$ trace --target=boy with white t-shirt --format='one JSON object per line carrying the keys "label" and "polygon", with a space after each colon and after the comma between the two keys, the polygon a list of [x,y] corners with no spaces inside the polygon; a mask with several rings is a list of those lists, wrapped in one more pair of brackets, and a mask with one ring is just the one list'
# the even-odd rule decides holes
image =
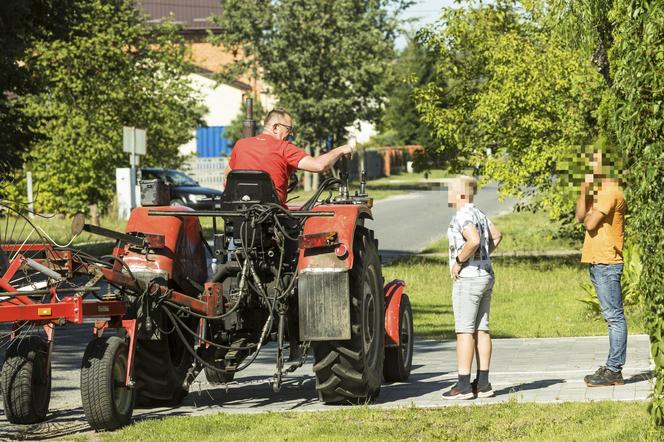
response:
{"label": "boy with white t-shirt", "polygon": [[[453,280],[453,307],[457,340],[457,354],[458,382],[442,396],[446,399],[471,399],[475,397],[490,397],[494,394],[488,379],[492,349],[492,344],[489,332],[489,317],[491,296],[494,283],[494,275],[489,256],[501,241],[501,234],[481,210],[474,206],[473,199],[477,189],[477,181],[471,177],[462,176],[450,182],[448,189],[448,206],[458,209],[448,228],[450,274]],[[477,377],[471,385],[470,374],[474,353],[477,355]]]}

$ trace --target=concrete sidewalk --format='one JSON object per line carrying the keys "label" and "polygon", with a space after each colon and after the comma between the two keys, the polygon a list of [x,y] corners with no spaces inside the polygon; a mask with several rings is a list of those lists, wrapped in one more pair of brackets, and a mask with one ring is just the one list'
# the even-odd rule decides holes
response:
{"label": "concrete sidewalk", "polygon": [[[622,373],[626,381],[624,386],[587,388],[582,378],[605,363],[608,344],[608,337],[584,337],[529,339],[494,339],[494,356],[490,377],[496,396],[492,398],[463,401],[444,400],[440,394],[456,382],[455,342],[427,340],[416,343],[411,377],[408,382],[383,385],[380,395],[374,406],[388,408],[413,405],[420,407],[433,407],[460,404],[498,403],[513,400],[520,402],[550,402],[608,400],[646,400],[652,388],[652,365],[649,355],[649,341],[646,335],[629,336],[627,363]],[[318,402],[314,390],[315,382],[310,366],[301,368],[279,394],[272,393],[269,386],[229,386],[228,390],[212,387],[200,377],[187,400],[195,402],[212,412],[223,411],[229,412],[307,410],[329,410],[341,407],[326,406]],[[271,363],[264,364],[263,373],[271,373]],[[249,376],[255,380],[259,377]]]}
{"label": "concrete sidewalk", "polygon": [[[567,401],[622,400],[646,400],[652,388],[652,365],[649,355],[649,341],[646,335],[629,336],[627,363],[623,372],[626,382],[624,386],[587,388],[583,382],[583,377],[604,363],[608,347],[608,337],[587,337],[524,339],[494,339],[494,357],[491,373],[491,381],[497,397],[465,401],[445,401],[440,394],[456,382],[455,342],[449,341],[420,340],[416,342],[412,373],[408,382],[383,385],[380,395],[372,407],[393,408],[413,405],[420,407],[500,403],[507,401],[553,403]],[[246,371],[238,374],[236,383],[225,385],[209,385],[202,373],[192,386],[182,406],[175,408],[141,409],[134,410],[134,421],[172,416],[213,414],[221,412],[246,413],[289,411],[316,411],[348,408],[341,406],[326,406],[318,401],[315,391],[315,380],[310,362],[293,373],[278,393],[273,392],[269,382],[274,370],[275,349],[271,344]],[[9,424],[0,412],[0,439],[62,437],[90,431],[82,411],[78,381],[81,356],[89,335],[89,327],[69,327],[60,333],[55,350],[53,366],[53,392],[48,420],[40,425],[18,426]]]}
{"label": "concrete sidewalk", "polygon": [[[479,403],[496,403],[514,399],[520,402],[549,402],[609,400],[646,400],[652,389],[652,364],[649,354],[649,340],[647,335],[629,336],[627,363],[623,370],[625,386],[587,388],[582,378],[605,363],[608,346],[608,337],[583,337],[527,339],[494,339],[494,353],[490,378],[496,397],[460,402]],[[451,386],[456,380],[454,342],[423,341],[419,343],[416,362],[425,357],[429,362],[413,372],[416,376],[425,365],[440,367],[445,373],[430,380]],[[438,390],[417,401],[417,406],[438,406],[461,401],[443,401]],[[432,349],[423,355],[428,345]]]}

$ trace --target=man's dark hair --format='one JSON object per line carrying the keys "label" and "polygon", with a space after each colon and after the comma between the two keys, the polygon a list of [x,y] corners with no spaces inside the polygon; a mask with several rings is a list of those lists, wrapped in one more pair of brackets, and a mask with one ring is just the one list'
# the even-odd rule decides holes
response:
{"label": "man's dark hair", "polygon": [[289,116],[292,120],[292,116],[291,113],[283,109],[274,109],[270,111],[269,111],[265,117],[264,122],[264,126],[268,126],[276,116],[282,117]]}

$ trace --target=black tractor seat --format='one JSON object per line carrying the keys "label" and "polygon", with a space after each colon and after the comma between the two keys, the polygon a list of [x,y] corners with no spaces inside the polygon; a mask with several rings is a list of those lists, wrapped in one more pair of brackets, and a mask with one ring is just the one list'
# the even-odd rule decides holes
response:
{"label": "black tractor seat", "polygon": [[[271,177],[265,171],[249,170],[233,170],[228,175],[225,189],[220,201],[220,211],[235,213],[231,216],[224,216],[225,227],[224,232],[227,238],[232,238],[236,246],[245,247],[255,244],[260,244],[264,247],[272,244],[273,229],[275,221],[273,214],[277,216],[282,227],[296,235],[295,230],[299,229],[298,221],[291,218],[289,210],[283,206],[276,193]],[[249,243],[243,245],[242,237]],[[261,217],[261,213],[267,215]]]}
{"label": "black tractor seat", "polygon": [[270,176],[265,171],[251,170],[233,170],[228,175],[224,192],[220,200],[221,204],[220,210],[226,212],[242,211],[254,204],[276,204],[281,205]]}

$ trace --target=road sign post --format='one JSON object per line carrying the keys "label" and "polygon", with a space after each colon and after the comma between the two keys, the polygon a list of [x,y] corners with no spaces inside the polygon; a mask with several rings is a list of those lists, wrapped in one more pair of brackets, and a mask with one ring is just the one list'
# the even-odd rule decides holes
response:
{"label": "road sign post", "polygon": [[146,130],[133,127],[123,127],[123,151],[130,153],[130,185],[131,189],[130,194],[131,204],[130,202],[131,208],[137,207],[136,198],[136,187],[137,183],[136,176],[136,167],[139,162],[139,155],[146,155],[146,145],[147,139]]}

